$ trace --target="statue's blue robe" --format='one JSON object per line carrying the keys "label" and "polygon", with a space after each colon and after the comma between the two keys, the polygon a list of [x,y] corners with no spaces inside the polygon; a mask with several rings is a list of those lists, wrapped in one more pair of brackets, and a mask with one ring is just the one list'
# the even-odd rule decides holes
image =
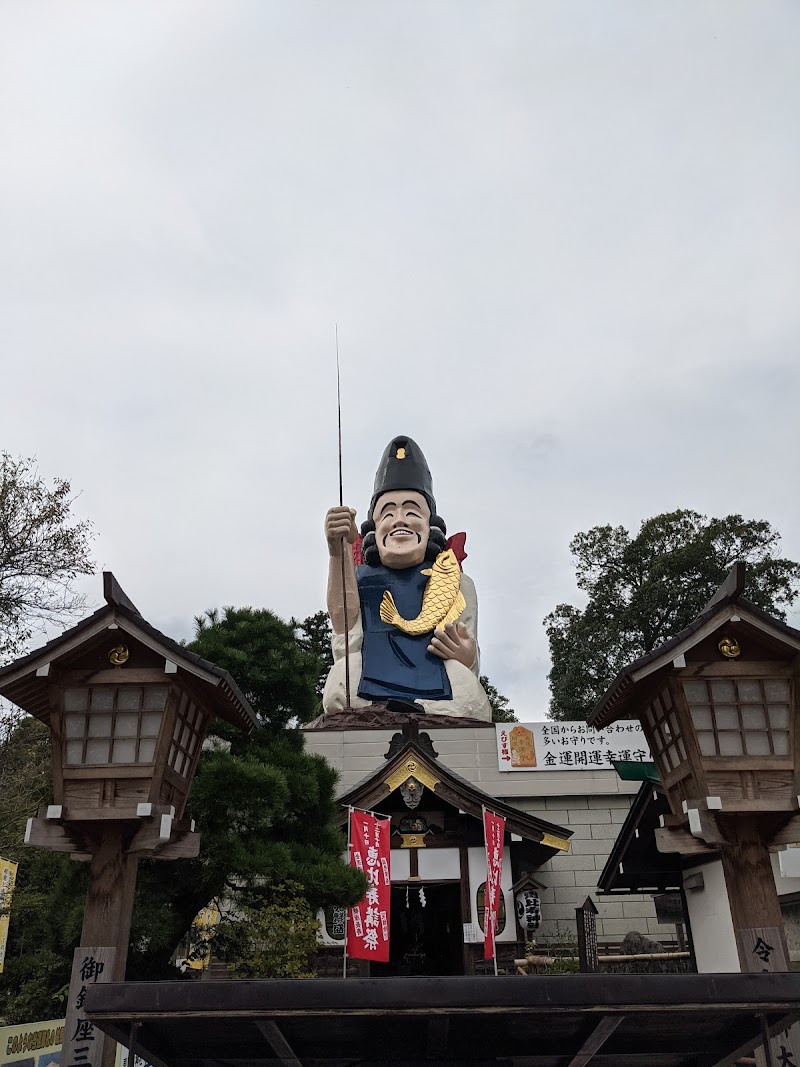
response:
{"label": "statue's blue robe", "polygon": [[398,570],[377,566],[359,565],[355,571],[360,595],[363,627],[362,671],[358,694],[364,700],[381,701],[388,698],[437,700],[452,699],[452,692],[445,668],[445,661],[426,651],[432,635],[409,636],[393,625],[384,623],[380,617],[380,606],[385,589],[390,591],[401,616],[408,620],[415,619],[419,614],[428,577],[419,572],[430,567],[428,562],[414,567]]}

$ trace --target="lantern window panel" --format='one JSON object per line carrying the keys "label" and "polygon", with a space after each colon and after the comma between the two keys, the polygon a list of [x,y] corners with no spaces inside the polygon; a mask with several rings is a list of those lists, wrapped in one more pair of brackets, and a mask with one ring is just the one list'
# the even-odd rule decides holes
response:
{"label": "lantern window panel", "polygon": [[115,738],[136,738],[139,724],[139,718],[138,714],[129,712],[119,713],[115,718],[114,725],[114,734]]}
{"label": "lantern window panel", "polygon": [[168,687],[164,686],[150,686],[145,689],[143,707],[147,711],[154,711],[163,712],[166,702],[168,691]]}
{"label": "lantern window panel", "polygon": [[96,738],[87,740],[85,748],[85,756],[83,762],[88,765],[109,764],[110,739],[98,739]]}
{"label": "lantern window panel", "polygon": [[710,705],[698,706],[690,708],[690,713],[693,725],[697,731],[705,730],[709,730],[713,731],[713,722]]}
{"label": "lantern window panel", "polygon": [[767,710],[770,728],[774,731],[777,730],[788,730],[789,726],[789,709],[788,704],[780,705],[769,704]]}
{"label": "lantern window panel", "polygon": [[127,738],[115,739],[112,751],[112,763],[116,764],[121,763],[132,763],[136,761],[136,739],[135,738]]}
{"label": "lantern window panel", "polygon": [[735,702],[736,696],[734,682],[728,679],[712,679],[710,683],[711,697],[712,702],[719,704]]}
{"label": "lantern window panel", "polygon": [[97,713],[88,715],[88,728],[87,733],[90,738],[95,737],[110,738],[112,731],[112,714]]}
{"label": "lantern window panel", "polygon": [[769,702],[780,702],[788,704],[790,697],[789,684],[786,679],[765,679],[763,683],[766,700]]}
{"label": "lantern window panel", "polygon": [[738,730],[740,726],[739,714],[736,705],[729,705],[715,705],[713,709],[717,730]]}
{"label": "lantern window panel", "polygon": [[114,705],[115,689],[111,687],[105,687],[101,686],[91,688],[91,711],[109,711],[113,709]]}
{"label": "lantern window panel", "polygon": [[64,716],[64,732],[66,738],[83,738],[85,730],[86,717],[81,714],[69,713]]}
{"label": "lantern window panel", "polygon": [[771,755],[769,734],[764,730],[750,731],[746,730],[744,734],[746,751],[748,755]]}
{"label": "lantern window panel", "polygon": [[139,750],[138,763],[151,763],[154,761],[156,740],[153,738],[141,738],[139,744]]}
{"label": "lantern window panel", "polygon": [[119,690],[117,698],[117,709],[124,711],[139,710],[142,700],[142,691],[141,687],[124,687]]}
{"label": "lantern window panel", "polygon": [[149,738],[158,736],[160,729],[162,718],[162,712],[145,711],[142,715],[141,720],[141,736]]}
{"label": "lantern window panel", "polygon": [[697,731],[697,737],[701,755],[706,756],[713,756],[717,754],[717,749],[715,735],[713,731],[703,731]]}
{"label": "lantern window panel", "polygon": [[[65,762],[67,766],[152,762],[163,713],[158,710],[142,711],[148,704],[163,708],[169,687],[117,686],[98,686],[65,689],[64,706]],[[151,690],[157,695],[155,699],[148,697]]]}
{"label": "lantern window panel", "polygon": [[665,691],[654,698],[652,704],[645,709],[645,718],[650,728],[653,753],[656,759],[660,763],[664,773],[669,773],[679,767],[686,759],[686,752],[680,736],[680,723],[668,692]]}
{"label": "lantern window panel", "polygon": [[741,706],[742,724],[746,730],[759,730],[766,731],[766,718],[764,704],[744,704]]}
{"label": "lantern window panel", "polygon": [[83,740],[79,741],[69,741],[66,745],[66,762],[69,764],[76,763],[78,764],[82,762],[83,752]]}
{"label": "lantern window panel", "polygon": [[740,702],[757,703],[762,702],[764,698],[759,679],[738,679],[737,684],[738,698]]}
{"label": "lantern window panel", "polygon": [[786,756],[789,754],[789,735],[788,731],[772,731],[772,742],[775,755]]}
{"label": "lantern window panel", "polygon": [[188,776],[195,756],[199,748],[203,719],[202,710],[184,694],[178,710],[172,741],[168,756],[168,765],[178,774],[184,777]]}
{"label": "lantern window panel", "polygon": [[718,739],[719,755],[724,757],[733,756],[738,756],[743,754],[743,741],[741,732],[730,730],[718,731]]}
{"label": "lantern window panel", "polygon": [[684,680],[683,685],[684,693],[690,706],[694,704],[705,704],[709,703],[709,695],[705,681],[699,680]]}
{"label": "lantern window panel", "polygon": [[64,693],[64,707],[65,711],[82,711],[88,709],[89,692],[88,688],[67,688]]}
{"label": "lantern window panel", "polygon": [[[787,756],[789,752],[790,708],[790,687],[787,679],[736,678],[738,679],[686,680],[683,685],[693,723],[697,732],[701,754],[705,756]],[[712,750],[711,737],[715,742]]]}

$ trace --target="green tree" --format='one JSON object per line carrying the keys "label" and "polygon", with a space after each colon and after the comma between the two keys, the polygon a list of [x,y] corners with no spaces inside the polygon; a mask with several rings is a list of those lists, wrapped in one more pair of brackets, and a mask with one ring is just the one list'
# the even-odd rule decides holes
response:
{"label": "green tree", "polygon": [[0,977],[0,1014],[9,1024],[59,1016],[63,1011],[63,990],[69,979],[72,951],[78,941],[82,920],[82,909],[86,891],[86,864],[72,863],[67,856],[23,847],[26,819],[51,799],[49,731],[41,722],[18,711],[8,711],[0,719],[0,856],[18,863],[16,884],[9,910],[9,934],[4,969]]}
{"label": "green tree", "polygon": [[91,574],[94,569],[90,558],[91,524],[87,521],[75,521],[70,513],[74,499],[69,482],[58,478],[49,486],[40,475],[33,459],[15,458],[2,451],[0,455],[0,662],[18,654],[36,629],[42,629],[46,623],[79,614],[84,606],[84,598],[76,592],[75,581],[79,576]]}
{"label": "green tree", "polygon": [[690,510],[678,510],[645,520],[634,537],[624,527],[598,526],[575,536],[569,545],[575,560],[577,586],[588,597],[584,609],[561,603],[544,619],[552,659],[550,717],[558,720],[585,719],[621,667],[672,637],[694,619],[738,559],[747,562],[747,597],[757,606],[781,619],[798,595],[800,564],[779,556],[780,534],[765,520],[748,520],[737,514],[711,519]]}
{"label": "green tree", "polygon": [[315,656],[319,664],[317,680],[315,684],[315,692],[319,706],[321,702],[326,678],[333,664],[333,656],[331,642],[332,631],[328,612],[323,610],[316,613],[296,624],[300,646],[306,651]]}
{"label": "green tree", "polygon": [[290,881],[274,887],[262,900],[237,908],[237,913],[224,918],[211,934],[212,951],[226,961],[233,977],[241,979],[292,978],[313,976],[309,971],[309,958],[316,948],[319,923],[310,907],[300,884]]}
{"label": "green tree", "polygon": [[489,680],[487,676],[480,676],[480,681],[486,692],[492,709],[492,722],[518,722],[514,709],[510,707],[508,698],[501,694]]}
{"label": "green tree", "polygon": [[362,897],[365,887],[364,877],[341,860],[347,842],[336,827],[335,772],[321,756],[306,754],[298,724],[312,718],[316,705],[314,687],[318,674],[318,660],[298,643],[293,626],[267,610],[226,608],[221,612],[210,611],[196,619],[196,635],[190,649],[229,671],[251,703],[259,722],[249,737],[219,721],[212,726],[211,744],[202,754],[191,793],[188,811],[201,834],[201,854],[197,860],[141,862],[128,971],[130,978],[150,978],[169,973],[169,958],[197,912],[213,898],[235,899],[239,907],[260,906],[271,887],[297,882],[312,910],[330,904],[351,905]]}
{"label": "green tree", "polygon": [[0,857],[17,861],[23,851],[22,843],[27,819],[49,799],[51,788],[49,731],[44,724],[15,708],[0,712]]}

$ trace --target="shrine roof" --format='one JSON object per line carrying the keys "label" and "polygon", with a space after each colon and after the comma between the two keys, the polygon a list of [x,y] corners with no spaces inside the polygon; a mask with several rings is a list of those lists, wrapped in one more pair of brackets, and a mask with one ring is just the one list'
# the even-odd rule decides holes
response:
{"label": "shrine roof", "polygon": [[248,701],[228,672],[192,652],[178,642],[160,632],[146,620],[122,590],[111,572],[104,572],[104,595],[107,603],[91,615],[34,651],[0,668],[0,694],[34,716],[45,721],[49,718],[49,666],[60,660],[65,663],[87,646],[93,643],[111,627],[128,635],[155,654],[162,656],[193,677],[205,692],[208,705],[215,714],[248,731],[256,724],[256,717]]}
{"label": "shrine roof", "polygon": [[660,853],[657,847],[655,831],[660,828],[660,816],[670,814],[670,805],[662,787],[650,781],[645,781],[634,799],[615,840],[603,870],[598,879],[598,888],[602,894],[659,893],[681,889],[682,880],[681,870],[686,866],[695,866],[704,860],[697,856],[683,857],[677,853]]}
{"label": "shrine roof", "polygon": [[128,1047],[134,1037],[137,1054],[158,1067],[193,1067],[223,1063],[235,1067],[353,1067],[473,1064],[485,1067],[516,1064],[528,1067],[685,1067],[733,1065],[760,1043],[762,1019],[770,1032],[780,1032],[793,1022],[800,997],[800,973],[759,973],[755,974],[650,975],[598,974],[548,976],[355,978],[242,981],[181,981],[89,985],[86,1001],[87,1019]]}
{"label": "shrine roof", "polygon": [[385,762],[337,799],[344,807],[340,817],[345,821],[347,806],[372,809],[412,777],[431,790],[436,797],[477,819],[481,819],[484,808],[505,818],[507,830],[550,850],[549,855],[568,850],[572,830],[552,823],[500,801],[447,767],[436,758],[430,741],[424,734],[418,738],[401,738],[399,734],[393,741]]}

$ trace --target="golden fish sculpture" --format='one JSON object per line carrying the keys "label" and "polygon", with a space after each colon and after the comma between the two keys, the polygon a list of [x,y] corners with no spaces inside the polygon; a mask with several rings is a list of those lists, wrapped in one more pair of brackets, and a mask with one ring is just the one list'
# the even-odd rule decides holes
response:
{"label": "golden fish sculpture", "polygon": [[392,624],[410,636],[418,636],[432,631],[458,619],[466,607],[465,599],[460,590],[460,567],[453,551],[448,549],[438,554],[432,568],[419,572],[429,578],[424,591],[420,613],[415,619],[407,620],[400,615],[389,589],[384,592],[380,608],[380,616],[383,623]]}

